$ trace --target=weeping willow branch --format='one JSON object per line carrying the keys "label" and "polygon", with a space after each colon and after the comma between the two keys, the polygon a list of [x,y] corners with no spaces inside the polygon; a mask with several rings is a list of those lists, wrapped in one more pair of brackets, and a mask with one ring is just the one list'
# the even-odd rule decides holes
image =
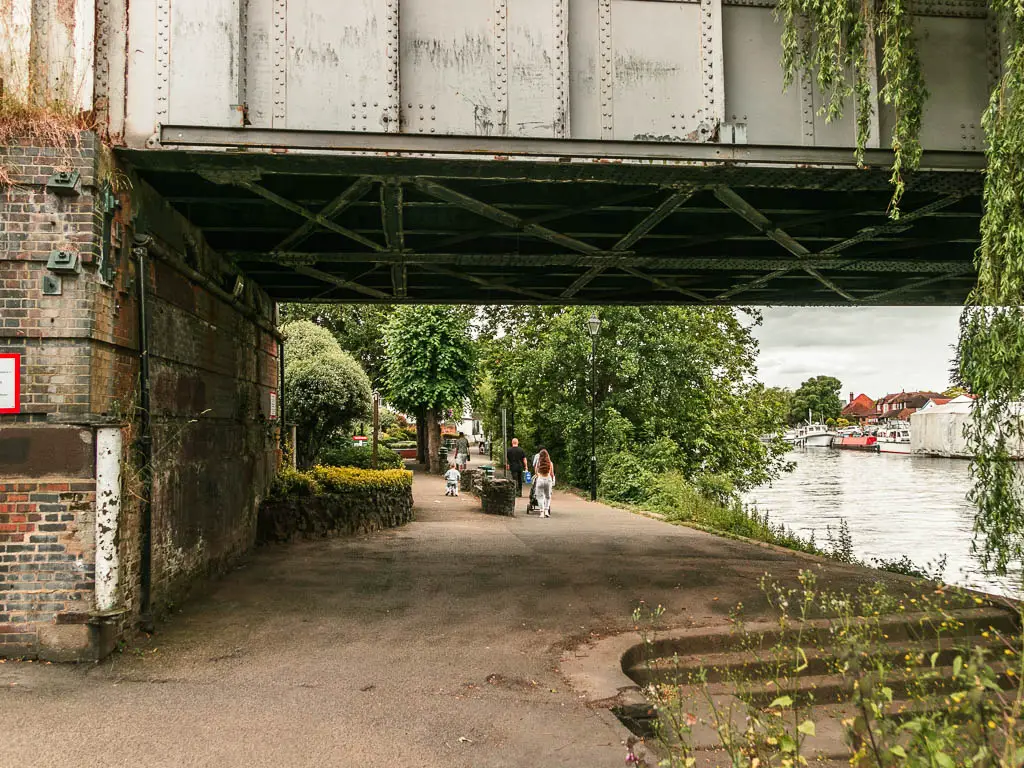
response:
{"label": "weeping willow branch", "polygon": [[782,22],[782,61],[785,87],[789,87],[798,73],[814,81],[825,101],[818,112],[828,123],[842,118],[846,102],[852,95],[856,110],[856,159],[861,164],[871,131],[871,118],[875,110],[871,76],[875,63],[873,52],[877,37],[881,44],[881,77],[880,100],[894,109],[895,120],[891,138],[894,155],[892,181],[894,188],[890,213],[894,219],[899,217],[899,202],[905,190],[904,172],[916,170],[921,158],[920,133],[922,112],[927,96],[914,38],[908,0],[883,0],[877,5],[871,0],[780,0],[775,11],[776,19]]}
{"label": "weeping willow branch", "polygon": [[971,468],[974,484],[970,496],[977,509],[974,548],[986,569],[1005,574],[1010,565],[1024,560],[1024,485],[1021,467],[1010,455],[1021,448],[1024,425],[1019,404],[1024,398],[1024,190],[1024,28],[1024,8],[1013,2],[994,0],[991,5],[1008,46],[1003,71],[982,120],[987,140],[987,164],[980,246],[975,259],[979,279],[964,314],[958,351],[961,379],[978,398],[965,433],[973,457]]}
{"label": "weeping willow branch", "polygon": [[[987,569],[999,573],[1024,560],[1024,468],[1010,457],[1024,445],[1024,420],[1017,404],[1024,400],[1024,3],[1020,0],[988,0],[1005,45],[1003,72],[981,121],[987,137],[987,162],[980,247],[975,260],[979,280],[964,312],[957,354],[959,379],[978,397],[965,435],[974,458],[971,467],[974,483],[970,497],[976,508],[974,549]],[[899,218],[899,203],[906,189],[905,175],[919,167],[922,151],[920,140],[923,109],[927,96],[908,0],[779,0],[775,18],[782,23],[782,63],[786,88],[798,74],[814,81],[824,100],[819,112],[828,122],[841,118],[846,101],[852,96],[856,109],[856,158],[862,163],[876,105],[871,83],[875,63],[873,49],[880,46],[878,99],[892,108],[895,116],[891,139],[894,157],[891,180],[893,187],[890,217]]]}

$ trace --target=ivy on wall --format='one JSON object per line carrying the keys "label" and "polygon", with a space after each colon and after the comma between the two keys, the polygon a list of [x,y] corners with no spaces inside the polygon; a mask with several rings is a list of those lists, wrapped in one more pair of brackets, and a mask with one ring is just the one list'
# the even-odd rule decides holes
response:
{"label": "ivy on wall", "polygon": [[[966,435],[974,456],[971,466],[974,483],[970,497],[976,507],[975,548],[985,568],[1000,574],[1024,558],[1024,471],[1010,456],[1024,437],[1024,420],[1013,404],[1024,399],[1024,119],[1024,5],[1014,0],[988,0],[989,12],[997,22],[1004,47],[1003,70],[982,119],[987,141],[981,241],[975,260],[979,279],[963,313],[957,363],[961,380],[978,398]],[[827,120],[839,119],[849,98],[856,106],[857,159],[862,162],[875,104],[872,74],[876,67],[873,50],[877,45],[878,97],[894,110],[891,217],[898,218],[906,177],[920,165],[921,151],[920,137],[923,108],[927,97],[908,0],[779,0],[775,17],[782,22],[782,62],[787,86],[798,75],[812,79],[826,100],[821,112]]]}

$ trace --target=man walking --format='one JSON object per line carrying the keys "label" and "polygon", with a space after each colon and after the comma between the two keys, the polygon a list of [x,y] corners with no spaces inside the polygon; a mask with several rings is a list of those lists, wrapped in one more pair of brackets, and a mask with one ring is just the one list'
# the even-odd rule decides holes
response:
{"label": "man walking", "polygon": [[456,462],[460,471],[466,471],[469,461],[469,442],[464,433],[459,431],[456,447],[457,457]]}
{"label": "man walking", "polygon": [[508,450],[506,456],[506,470],[511,471],[515,484],[517,496],[522,496],[523,474],[527,469],[527,458],[525,452],[520,448],[518,439],[513,438],[511,442],[511,446]]}

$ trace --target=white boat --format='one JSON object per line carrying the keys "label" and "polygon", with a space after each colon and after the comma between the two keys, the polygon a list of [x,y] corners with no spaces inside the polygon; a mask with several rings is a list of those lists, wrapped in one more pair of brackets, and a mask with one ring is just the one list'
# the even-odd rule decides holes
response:
{"label": "white boat", "polygon": [[910,426],[906,421],[892,422],[879,430],[877,434],[877,443],[879,447],[879,452],[886,453],[908,454],[912,453]]}
{"label": "white boat", "polygon": [[834,438],[836,437],[836,433],[832,431],[824,424],[817,423],[802,426],[797,429],[797,444],[807,447],[830,447]]}

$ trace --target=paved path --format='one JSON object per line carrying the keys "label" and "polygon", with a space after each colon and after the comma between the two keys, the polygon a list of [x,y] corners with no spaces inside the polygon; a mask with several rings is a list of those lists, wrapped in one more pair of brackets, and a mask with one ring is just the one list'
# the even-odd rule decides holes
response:
{"label": "paved path", "polygon": [[[73,667],[8,662],[0,667],[0,766],[175,766],[255,767],[260,766],[482,767],[489,766],[622,766],[626,732],[607,711],[586,706],[557,669],[563,654],[590,638],[629,630],[631,612],[639,600],[666,605],[667,626],[721,624],[736,601],[758,606],[758,579],[766,570],[785,578],[809,562],[779,552],[678,527],[557,493],[550,520],[524,515],[525,498],[515,519],[484,516],[473,497],[445,498],[441,479],[416,476],[416,521],[400,529],[357,538],[261,548],[241,567],[203,589],[150,640],[99,665]],[[835,577],[858,580],[864,572],[837,567]]]}

